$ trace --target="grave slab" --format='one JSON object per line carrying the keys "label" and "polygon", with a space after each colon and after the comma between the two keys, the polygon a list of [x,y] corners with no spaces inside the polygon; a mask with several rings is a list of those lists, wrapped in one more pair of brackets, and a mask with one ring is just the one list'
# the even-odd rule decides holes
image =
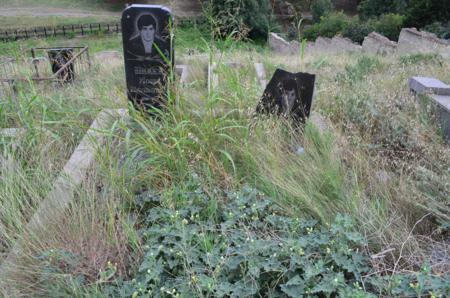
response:
{"label": "grave slab", "polygon": [[443,134],[446,139],[448,144],[450,145],[450,96],[438,95],[435,94],[430,96],[436,105],[437,111],[437,117],[440,123]]}
{"label": "grave slab", "polygon": [[409,87],[410,91],[413,91],[420,94],[425,93],[433,93],[439,95],[445,95],[450,96],[450,86],[437,79],[430,77],[421,77],[418,76],[409,78]]}

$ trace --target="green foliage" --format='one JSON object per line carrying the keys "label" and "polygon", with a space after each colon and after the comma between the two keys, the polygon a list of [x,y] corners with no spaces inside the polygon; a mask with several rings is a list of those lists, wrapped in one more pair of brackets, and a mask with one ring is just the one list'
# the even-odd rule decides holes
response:
{"label": "green foliage", "polygon": [[204,193],[200,185],[191,193],[183,195],[184,207],[175,210],[159,206],[147,209],[146,204],[159,204],[160,199],[156,196],[150,196],[138,202],[144,209],[145,227],[143,231],[145,254],[136,277],[131,281],[124,283],[120,289],[111,289],[116,295],[138,297],[166,297],[171,295],[181,297],[233,297],[276,296],[299,297],[303,295],[343,295],[344,293],[361,294],[362,290],[358,285],[362,275],[369,270],[366,257],[354,248],[365,244],[361,235],[354,232],[351,220],[346,217],[338,216],[334,224],[327,228],[320,227],[315,221],[299,220],[282,215],[279,208],[272,204],[270,200],[254,190],[245,188],[242,192],[226,194],[226,204],[219,206],[210,203],[214,201]]}
{"label": "green foliage", "polygon": [[401,55],[399,59],[401,63],[402,64],[406,66],[407,65],[430,64],[431,65],[442,66],[443,60],[442,56],[438,54],[432,53],[434,54],[430,54],[418,53],[419,54],[414,54],[402,56]]}
{"label": "green foliage", "polygon": [[322,17],[320,22],[313,25],[304,30],[303,34],[304,38],[310,40],[314,40],[320,36],[332,38],[337,34],[344,31],[347,27],[349,23],[349,18],[341,12],[339,13],[335,13],[330,15],[326,17]]}
{"label": "green foliage", "polygon": [[213,30],[219,37],[224,37],[235,31],[245,36],[248,31],[251,38],[266,37],[270,29],[276,25],[272,13],[270,2],[269,0],[264,0],[260,1],[256,0],[204,0],[204,2],[206,9],[205,11],[210,22]]}
{"label": "green foliage", "polygon": [[337,74],[337,80],[347,83],[354,83],[363,80],[369,73],[373,71],[380,66],[379,60],[375,57],[363,56],[357,60],[356,64],[352,65],[345,65],[345,72]]}
{"label": "green foliage", "polygon": [[362,43],[364,39],[369,33],[374,31],[373,25],[370,23],[362,21],[358,18],[353,18],[349,23],[348,25],[342,33],[344,37],[346,37],[357,43]]}
{"label": "green foliage", "polygon": [[331,1],[332,0],[314,0],[311,5],[311,11],[313,19],[314,22],[318,22],[320,21],[322,17],[326,17],[327,16],[331,13],[333,9],[333,5]]}
{"label": "green foliage", "polygon": [[380,16],[387,13],[404,13],[407,6],[407,0],[364,0],[358,5],[358,10],[362,18],[366,19]]}
{"label": "green foliage", "polygon": [[408,7],[406,11],[406,25],[421,28],[427,25],[437,21],[442,22],[448,22],[450,18],[450,0],[412,0],[408,2]]}
{"label": "green foliage", "polygon": [[441,277],[433,275],[430,271],[430,266],[424,265],[421,271],[410,274],[395,274],[392,276],[375,276],[371,278],[370,282],[375,291],[391,297],[447,297],[450,292],[450,276],[448,273],[441,276]]}
{"label": "green foliage", "polygon": [[450,21],[446,22],[448,23],[442,22],[434,22],[424,27],[423,30],[436,34],[439,38],[448,39],[450,39]]}
{"label": "green foliage", "polygon": [[374,28],[375,31],[385,36],[391,40],[397,41],[401,30],[403,26],[405,17],[401,15],[397,14],[387,13],[389,14],[384,14],[377,19],[373,19],[369,21],[369,25],[367,26]]}

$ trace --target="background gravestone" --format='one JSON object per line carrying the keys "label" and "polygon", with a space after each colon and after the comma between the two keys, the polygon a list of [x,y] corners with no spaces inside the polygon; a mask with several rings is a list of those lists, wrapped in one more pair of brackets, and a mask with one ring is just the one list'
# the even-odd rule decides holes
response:
{"label": "background gravestone", "polygon": [[166,95],[166,89],[168,77],[173,69],[174,54],[170,36],[170,32],[173,21],[170,9],[162,6],[152,5],[131,5],[124,10],[122,16],[122,30],[124,54],[128,98],[138,109],[163,108],[167,100]]}
{"label": "background gravestone", "polygon": [[[52,49],[48,50],[49,59],[51,64],[52,70],[54,74],[58,72],[73,56],[73,48],[66,48],[64,49]],[[75,77],[74,63],[72,62],[63,70],[58,74],[58,78],[64,83],[73,81]]]}
{"label": "background gravestone", "polygon": [[312,101],[314,91],[315,75],[307,73],[291,73],[281,69],[277,69],[267,86],[259,103],[256,110],[257,113],[272,114],[278,115],[286,117],[290,117],[299,122],[304,122],[307,117],[309,117]]}

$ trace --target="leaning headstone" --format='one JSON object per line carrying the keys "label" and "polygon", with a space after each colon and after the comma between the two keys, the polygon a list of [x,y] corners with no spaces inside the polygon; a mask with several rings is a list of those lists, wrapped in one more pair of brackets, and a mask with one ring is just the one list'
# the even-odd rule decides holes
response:
{"label": "leaning headstone", "polygon": [[340,37],[341,36],[336,36],[331,39],[331,49],[333,53],[345,53],[358,52],[362,50],[362,48],[360,45],[353,42],[348,38]]}
{"label": "leaning headstone", "polygon": [[261,100],[256,109],[256,113],[273,114],[285,117],[289,117],[299,122],[304,122],[307,117],[309,117],[314,91],[315,75],[307,73],[291,73],[281,69],[277,69],[267,86],[264,92]]}
{"label": "leaning headstone", "polygon": [[171,32],[173,21],[170,9],[164,6],[152,5],[130,5],[123,11],[122,18],[122,33],[128,97],[138,109],[162,108],[166,105],[167,99],[167,94],[166,90],[169,76],[173,71],[174,61],[174,55],[171,36]]}
{"label": "leaning headstone", "polygon": [[289,42],[284,39],[280,36],[275,33],[271,32],[270,34],[269,32],[268,42],[269,48],[274,52],[278,54],[287,55],[294,55],[299,53],[301,46],[299,42],[297,41],[293,41]]}
{"label": "leaning headstone", "polygon": [[400,33],[399,37],[398,46],[398,51],[400,54],[421,53],[438,53],[448,58],[450,57],[450,41],[438,38],[435,34],[423,31],[419,31],[414,28],[403,28]]}
{"label": "leaning headstone", "polygon": [[368,53],[382,55],[390,55],[395,53],[397,48],[397,43],[388,39],[388,38],[380,34],[375,32],[371,32],[365,37],[362,45],[363,51]]}

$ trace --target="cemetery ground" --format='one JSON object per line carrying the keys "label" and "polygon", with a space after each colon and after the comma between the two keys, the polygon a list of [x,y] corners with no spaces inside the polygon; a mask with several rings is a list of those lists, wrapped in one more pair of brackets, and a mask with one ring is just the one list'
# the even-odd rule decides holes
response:
{"label": "cemetery ground", "polygon": [[[383,57],[358,54],[276,56],[264,46],[230,38],[217,43],[195,28],[187,27],[176,30],[176,64],[189,64],[190,78],[186,84],[174,83],[170,91],[168,109],[155,118],[133,110],[126,97],[123,60],[111,57],[95,59],[96,53],[105,50],[121,50],[121,36],[93,36],[69,39],[24,40],[0,45],[0,54],[18,58],[20,77],[30,78],[34,72],[29,63],[28,49],[33,46],[89,45],[94,64],[92,71],[63,86],[22,81],[15,97],[2,98],[0,105],[0,127],[5,128],[23,128],[22,135],[0,137],[2,158],[0,184],[0,295],[15,297],[11,293],[33,297],[130,296],[134,297],[291,296],[339,295],[343,297],[363,297],[370,296],[445,297],[449,292],[449,245],[450,149],[443,139],[430,102],[425,96],[417,98],[407,90],[408,78],[419,74],[450,82],[450,62],[437,55],[418,55]],[[29,231],[27,224],[49,192],[67,161],[100,111],[119,108],[129,109],[128,117],[99,132],[106,141],[97,148],[96,161],[75,191],[68,209],[49,218],[45,229]],[[253,113],[263,91],[253,68],[256,62],[263,62],[269,79],[276,68],[315,73],[317,80],[311,120],[307,121],[302,131],[294,130],[288,120],[272,118],[258,119]],[[206,70],[209,61],[217,64],[219,84],[208,93]],[[11,261],[4,262],[17,242],[22,246]],[[240,69],[226,66],[228,61],[242,63]],[[298,146],[305,148],[303,153],[295,152]]]}

